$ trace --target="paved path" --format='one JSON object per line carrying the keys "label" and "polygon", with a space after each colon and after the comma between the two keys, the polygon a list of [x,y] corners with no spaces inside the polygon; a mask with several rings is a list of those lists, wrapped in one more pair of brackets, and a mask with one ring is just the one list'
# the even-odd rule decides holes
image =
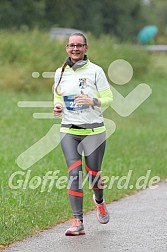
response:
{"label": "paved path", "polygon": [[147,189],[108,205],[108,207],[111,217],[109,224],[103,225],[99,224],[96,220],[95,212],[93,211],[85,215],[85,225],[86,235],[77,237],[65,237],[64,232],[69,226],[69,222],[57,226],[52,229],[45,231],[26,239],[23,241],[14,244],[4,250],[6,252],[83,252],[136,252],[167,252],[167,180],[166,182],[160,183],[156,189]]}

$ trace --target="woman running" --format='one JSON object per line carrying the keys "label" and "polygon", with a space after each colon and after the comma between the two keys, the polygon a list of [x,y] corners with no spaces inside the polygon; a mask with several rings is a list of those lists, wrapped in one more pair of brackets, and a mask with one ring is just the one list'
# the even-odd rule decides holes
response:
{"label": "woman running", "polygon": [[86,54],[88,47],[87,40],[84,34],[80,33],[74,33],[69,38],[66,50],[68,57],[62,67],[57,69],[55,75],[54,115],[57,117],[62,116],[61,128],[60,129],[61,144],[67,165],[69,177],[68,188],[68,192],[74,218],[72,226],[66,230],[65,235],[81,235],[85,234],[83,222],[83,199],[82,176],[82,155],[85,159],[85,166],[89,182],[93,191],[93,199],[97,212],[97,218],[100,223],[105,224],[109,222],[109,214],[107,210],[103,195],[103,181],[101,175],[101,167],[106,145],[106,131],[103,120],[104,121],[101,108],[108,107],[111,103],[113,98],[109,84],[102,68],[97,65],[90,62]]}

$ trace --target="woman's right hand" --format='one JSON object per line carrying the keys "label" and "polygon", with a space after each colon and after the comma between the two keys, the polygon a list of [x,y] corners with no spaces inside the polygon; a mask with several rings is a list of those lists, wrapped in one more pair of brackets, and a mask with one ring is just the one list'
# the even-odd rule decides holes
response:
{"label": "woman's right hand", "polygon": [[63,109],[63,107],[61,103],[56,103],[54,106],[54,108],[53,113],[55,117],[60,117],[62,113]]}

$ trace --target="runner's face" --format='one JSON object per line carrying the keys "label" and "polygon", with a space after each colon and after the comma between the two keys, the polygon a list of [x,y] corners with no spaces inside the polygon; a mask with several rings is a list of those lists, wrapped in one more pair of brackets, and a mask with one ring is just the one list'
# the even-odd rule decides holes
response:
{"label": "runner's face", "polygon": [[66,50],[68,54],[72,61],[73,62],[75,63],[80,60],[83,60],[84,58],[85,53],[87,52],[88,46],[85,44],[84,39],[82,36],[77,36],[75,35],[70,37],[68,43],[66,47]]}

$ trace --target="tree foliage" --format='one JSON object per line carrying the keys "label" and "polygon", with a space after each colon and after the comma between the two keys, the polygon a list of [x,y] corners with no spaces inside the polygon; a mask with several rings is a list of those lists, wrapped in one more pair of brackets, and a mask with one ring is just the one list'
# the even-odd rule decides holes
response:
{"label": "tree foliage", "polygon": [[109,34],[123,40],[135,37],[141,26],[150,23],[150,22],[165,27],[167,20],[166,16],[167,6],[166,1],[160,0],[151,0],[147,2],[150,3],[146,6],[143,4],[144,0],[102,0],[83,0],[85,1],[77,0],[24,0],[0,0],[0,29],[19,29],[23,27],[33,28],[37,27],[41,29],[49,29],[52,27],[66,27],[79,29],[86,32],[89,31],[95,35],[105,34]]}

